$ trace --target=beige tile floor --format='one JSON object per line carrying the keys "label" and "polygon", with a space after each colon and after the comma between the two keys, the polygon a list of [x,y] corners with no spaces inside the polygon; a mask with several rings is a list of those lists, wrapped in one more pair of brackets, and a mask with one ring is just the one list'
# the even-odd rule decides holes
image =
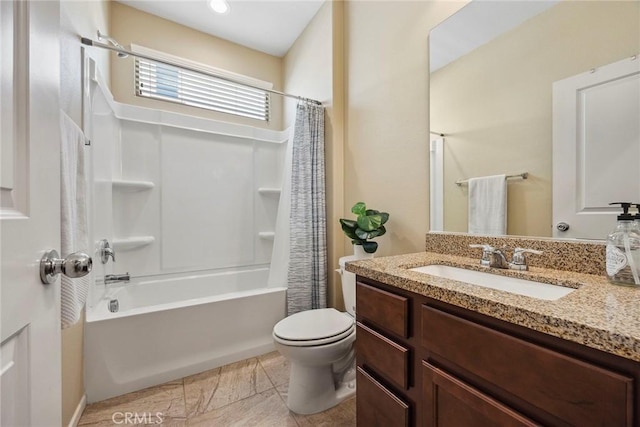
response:
{"label": "beige tile floor", "polygon": [[289,369],[288,361],[275,351],[258,357],[245,360],[160,385],[88,405],[80,419],[79,426],[98,426],[159,424],[165,426],[240,427],[308,427],[312,426],[331,427],[355,427],[356,415],[355,397],[322,413],[304,416],[290,412],[285,403],[287,396]]}

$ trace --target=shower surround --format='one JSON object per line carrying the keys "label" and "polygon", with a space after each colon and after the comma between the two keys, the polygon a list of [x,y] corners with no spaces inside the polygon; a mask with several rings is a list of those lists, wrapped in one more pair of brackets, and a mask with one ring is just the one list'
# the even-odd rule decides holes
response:
{"label": "shower surround", "polygon": [[[87,400],[92,402],[189,375],[273,350],[271,331],[274,324],[285,316],[285,284],[268,284],[268,279],[286,144],[289,132],[281,132],[116,103],[97,74],[89,71],[85,87],[84,131],[90,138],[90,232],[94,242],[107,238],[115,251],[115,262],[100,263],[97,255],[87,307],[85,337],[85,376]],[[131,282],[105,285],[104,275],[130,273]],[[112,313],[107,309],[111,300],[118,300],[119,311]]]}

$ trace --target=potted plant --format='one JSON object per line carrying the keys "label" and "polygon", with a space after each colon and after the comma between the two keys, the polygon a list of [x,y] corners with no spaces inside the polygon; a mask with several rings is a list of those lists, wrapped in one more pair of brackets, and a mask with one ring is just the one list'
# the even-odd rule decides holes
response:
{"label": "potted plant", "polygon": [[378,247],[378,243],[368,240],[384,235],[386,231],[384,224],[388,221],[389,217],[388,213],[370,209],[367,209],[364,202],[358,202],[352,207],[351,212],[358,216],[356,220],[344,219],[339,219],[343,232],[351,239],[354,246],[354,252],[360,245],[366,253],[371,254],[375,253]]}

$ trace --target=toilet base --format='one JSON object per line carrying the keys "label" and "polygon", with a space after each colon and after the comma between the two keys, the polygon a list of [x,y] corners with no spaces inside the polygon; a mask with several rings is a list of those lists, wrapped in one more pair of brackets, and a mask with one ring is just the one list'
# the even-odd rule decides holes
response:
{"label": "toilet base", "polygon": [[321,412],[326,410],[355,395],[356,388],[355,374],[350,376],[350,371],[346,373],[343,381],[337,384],[334,381],[334,377],[332,366],[306,366],[296,363],[292,363],[288,393],[287,405],[290,410],[298,414],[305,415]]}

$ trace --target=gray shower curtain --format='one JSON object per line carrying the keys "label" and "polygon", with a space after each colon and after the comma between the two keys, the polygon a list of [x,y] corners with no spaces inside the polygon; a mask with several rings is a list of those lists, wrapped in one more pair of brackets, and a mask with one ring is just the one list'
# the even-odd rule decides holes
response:
{"label": "gray shower curtain", "polygon": [[292,153],[290,232],[290,255],[288,272],[287,310],[289,315],[306,310],[326,307],[327,270],[326,237],[325,165],[324,152],[324,107],[302,102],[297,106]]}

